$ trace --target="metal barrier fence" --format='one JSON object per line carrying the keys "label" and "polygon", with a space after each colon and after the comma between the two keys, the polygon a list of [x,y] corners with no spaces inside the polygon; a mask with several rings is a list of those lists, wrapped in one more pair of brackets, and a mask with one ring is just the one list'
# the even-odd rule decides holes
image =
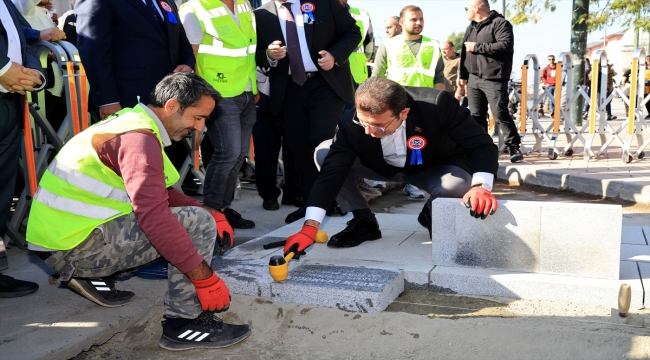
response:
{"label": "metal barrier fence", "polygon": [[[631,89],[629,97],[616,85],[610,93],[607,88],[608,64],[606,51],[602,50],[597,51],[592,58],[592,85],[589,95],[585,85],[578,85],[573,95],[565,89],[572,89],[573,69],[572,55],[566,51],[559,55],[559,60],[556,64],[555,90],[553,94],[547,86],[539,86],[539,63],[536,55],[530,54],[525,57],[522,67],[521,94],[514,88],[509,95],[517,99],[520,111],[519,134],[522,140],[529,134],[534,135],[535,141],[532,149],[520,148],[525,155],[533,151],[542,151],[543,145],[547,145],[548,159],[555,160],[559,156],[572,156],[577,142],[583,145],[583,155],[586,160],[595,159],[605,153],[610,146],[617,145],[623,150],[622,160],[626,163],[644,158],[644,150],[650,143],[650,139],[643,141],[642,130],[650,131],[650,127],[643,115],[643,107],[650,99],[650,94],[643,99],[643,91],[645,83],[645,50],[640,48],[635,51],[631,66]],[[618,94],[629,107],[629,117],[615,130],[607,119],[606,108]],[[586,123],[580,128],[570,119],[570,109],[581,95],[589,106]],[[539,106],[547,98],[554,106],[554,112],[551,124],[545,128],[540,122],[537,110]],[[530,72],[534,73],[532,94],[529,94]],[[564,135],[566,142],[562,148],[558,147],[557,141]],[[600,148],[595,147],[594,141],[597,137],[600,141]],[[633,139],[637,139],[637,148],[632,150]],[[627,127],[627,139],[621,139]],[[501,133],[498,146],[502,147]]]}

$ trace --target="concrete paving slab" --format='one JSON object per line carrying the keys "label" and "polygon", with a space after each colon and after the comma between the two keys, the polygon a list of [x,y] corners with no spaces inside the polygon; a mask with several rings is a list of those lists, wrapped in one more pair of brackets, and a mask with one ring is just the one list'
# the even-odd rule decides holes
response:
{"label": "concrete paving slab", "polygon": [[543,273],[617,280],[619,273],[620,249],[622,226],[622,207],[618,205],[586,204],[570,203],[542,202],[540,242],[540,272]]}
{"label": "concrete paving slab", "polygon": [[[640,308],[642,303],[642,296],[641,287],[638,281],[621,280],[609,280],[567,276],[504,271],[488,269],[466,268],[458,268],[438,266],[430,274],[431,281],[429,285],[431,289],[467,295],[498,296],[519,299],[542,300],[557,300],[611,307],[617,304],[619,288],[622,283],[629,283],[632,287],[632,299],[631,308]],[[650,281],[644,278],[644,286],[649,289]]]}
{"label": "concrete paving slab", "polygon": [[324,265],[310,265],[304,264],[291,271],[287,280],[281,283],[272,283],[271,288],[273,301],[283,303],[307,304],[338,308],[343,310],[368,313],[382,312],[404,289],[404,279],[402,273],[388,270]]}
{"label": "concrete paving slab", "polygon": [[622,244],[647,245],[646,239],[644,235],[643,228],[642,226],[622,226]]}

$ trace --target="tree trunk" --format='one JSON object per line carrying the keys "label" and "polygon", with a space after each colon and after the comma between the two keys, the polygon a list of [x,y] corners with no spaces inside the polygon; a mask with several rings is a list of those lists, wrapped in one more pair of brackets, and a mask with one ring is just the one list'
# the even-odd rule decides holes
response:
{"label": "tree trunk", "polygon": [[[580,17],[589,14],[589,0],[573,0],[573,5],[571,37],[571,53],[573,60],[573,82],[574,86],[585,84],[585,58],[587,43],[587,21],[579,22]],[[571,110],[571,121],[578,126],[582,126],[582,111],[584,103],[584,98],[580,95],[573,104]],[[573,95],[577,91],[575,87],[571,90]]]}

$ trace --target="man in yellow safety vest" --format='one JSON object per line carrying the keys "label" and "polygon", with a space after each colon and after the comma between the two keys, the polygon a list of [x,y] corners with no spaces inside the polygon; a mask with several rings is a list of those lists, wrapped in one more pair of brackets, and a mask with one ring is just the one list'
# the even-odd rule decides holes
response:
{"label": "man in yellow safety vest", "polygon": [[355,84],[359,84],[368,78],[368,72],[367,63],[372,57],[374,53],[374,37],[372,25],[370,18],[369,13],[361,9],[349,6],[347,0],[339,0],[341,4],[347,8],[354,19],[361,32],[362,39],[354,52],[350,55],[349,59],[351,71]]}
{"label": "man in yellow safety vest", "polygon": [[204,140],[202,146],[202,155],[206,169],[204,188],[204,202],[209,206],[223,212],[232,227],[238,229],[246,229],[255,227],[254,221],[245,219],[236,211],[230,208],[237,181],[240,168],[249,149],[252,130],[256,119],[256,109],[255,104],[259,98],[257,89],[255,56],[257,40],[255,18],[252,8],[248,0],[191,0],[181,6],[179,14],[189,41],[196,57],[198,74],[215,88],[224,97],[206,123],[209,138]]}
{"label": "man in yellow safety vest", "polygon": [[250,335],[250,326],[225,324],[214,316],[214,311],[226,311],[230,303],[230,293],[226,285],[210,267],[216,237],[232,239],[232,231],[223,214],[186,196],[172,187],[181,177],[163,150],[172,140],[179,141],[192,131],[203,131],[205,121],[221,98],[216,90],[196,74],[180,72],[164,77],[153,91],[148,105],[139,104],[122,110],[73,137],[60,151],[43,176],[33,200],[26,235],[29,249],[37,252],[47,265],[60,274],[59,280],[89,300],[106,307],[117,307],[130,303],[136,295],[132,291],[117,290],[111,276],[117,272],[146,264],[162,256],[168,261],[168,292],[164,295],[163,331],[158,346],[171,350],[221,347],[237,343]]}
{"label": "man in yellow safety vest", "polygon": [[439,43],[427,37],[421,35],[424,26],[423,11],[417,6],[409,5],[403,8],[400,14],[400,24],[402,28],[402,34],[388,39],[382,43],[378,50],[372,75],[388,78],[404,86],[429,87],[444,89],[444,64],[442,60]]}

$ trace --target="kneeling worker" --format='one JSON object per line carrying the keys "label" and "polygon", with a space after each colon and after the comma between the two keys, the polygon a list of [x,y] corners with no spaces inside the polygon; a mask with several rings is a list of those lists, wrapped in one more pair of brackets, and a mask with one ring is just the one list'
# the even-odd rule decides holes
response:
{"label": "kneeling worker", "polygon": [[214,311],[226,311],[230,303],[230,294],[226,285],[209,266],[216,238],[218,242],[233,240],[233,232],[222,214],[171,188],[181,177],[163,151],[164,147],[195,130],[201,131],[216,104],[221,100],[221,95],[195,73],[175,73],[162,79],[151,94],[150,104],[126,108],[75,136],[63,147],[42,177],[32,205],[27,230],[27,239],[31,250],[39,251],[46,264],[60,273],[60,280],[91,301],[106,307],[116,307],[129,303],[135,296],[134,292],[117,290],[112,280],[107,277],[119,271],[145,264],[161,256],[168,260],[168,291],[164,297],[163,333],[158,345],[169,350],[220,347],[234,344],[250,336],[250,326],[225,324],[214,316]]}
{"label": "kneeling worker", "polygon": [[305,222],[300,232],[288,238],[285,251],[298,242],[300,251],[311,245],[328,206],[335,197],[343,209],[354,213],[354,217],[343,231],[332,236],[328,243],[328,247],[341,248],[356,246],[367,240],[382,238],[378,223],[357,187],[352,173],[371,180],[411,183],[427,191],[431,195],[417,221],[431,232],[431,201],[438,197],[462,198],[465,203],[470,205],[470,216],[483,219],[498,208],[498,203],[490,191],[498,166],[498,150],[491,138],[473,119],[467,109],[460,106],[454,97],[444,90],[412,87],[406,88],[391,80],[372,76],[360,85],[356,93],[356,110],[350,110],[339,119],[337,133],[329,149],[322,144],[316,150],[316,157],[322,165],[319,175],[308,197]]}

